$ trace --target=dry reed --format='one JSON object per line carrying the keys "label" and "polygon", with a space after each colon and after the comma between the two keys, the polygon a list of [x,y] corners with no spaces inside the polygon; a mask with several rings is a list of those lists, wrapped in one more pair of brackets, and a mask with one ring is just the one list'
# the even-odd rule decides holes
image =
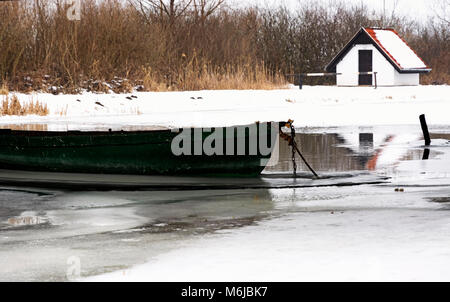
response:
{"label": "dry reed", "polygon": [[32,100],[24,104],[21,104],[17,96],[14,93],[11,98],[7,95],[3,97],[1,108],[1,115],[17,115],[21,116],[26,115],[31,115],[31,114],[43,116],[48,115],[49,111],[47,105],[42,103],[37,100],[36,101]]}
{"label": "dry reed", "polygon": [[[140,1],[104,0],[83,0],[81,10],[81,21],[68,21],[64,1],[48,0],[44,1],[0,1],[0,93],[5,95],[10,91],[30,92],[39,90],[54,93],[76,93],[84,89],[99,93],[128,93],[137,87],[142,90],[157,91],[215,89],[271,89],[283,87],[285,83],[284,74],[295,72],[316,72],[321,70],[361,26],[376,26],[382,24],[394,27],[404,35],[413,47],[435,71],[423,78],[428,83],[449,83],[449,27],[433,23],[424,27],[407,18],[392,17],[375,22],[367,8],[337,2],[328,8],[313,4],[292,13],[280,8],[268,10],[253,8],[232,9],[220,6],[214,13],[206,15],[194,7],[182,12],[167,15],[158,9],[144,11],[130,4]],[[330,79],[311,79],[317,84]],[[208,0],[199,2],[208,4]]]}

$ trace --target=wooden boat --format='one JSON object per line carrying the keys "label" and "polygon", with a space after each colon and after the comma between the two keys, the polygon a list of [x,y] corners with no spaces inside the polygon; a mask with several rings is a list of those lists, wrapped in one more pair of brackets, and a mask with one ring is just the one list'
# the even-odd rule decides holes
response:
{"label": "wooden boat", "polygon": [[[92,131],[88,132],[76,131],[28,131],[4,129],[0,130],[0,169],[55,172],[110,174],[157,175],[193,175],[254,176],[260,174],[271,155],[272,148],[269,153],[258,150],[252,154],[250,144],[255,141],[259,141],[264,135],[273,148],[273,140],[278,134],[280,125],[285,124],[277,122],[209,129],[197,128],[187,128],[176,131],[172,130],[120,131]],[[207,155],[204,150],[195,150],[196,146],[203,146],[212,133],[223,133],[223,139],[216,139],[213,145],[218,151],[217,146],[222,145],[223,155],[219,154]],[[187,139],[181,145],[185,151],[188,144],[193,153],[187,154],[174,154],[173,146],[177,136],[184,131],[201,134]],[[244,154],[237,152],[238,146],[244,142],[246,147]],[[231,136],[226,134],[235,134]]]}

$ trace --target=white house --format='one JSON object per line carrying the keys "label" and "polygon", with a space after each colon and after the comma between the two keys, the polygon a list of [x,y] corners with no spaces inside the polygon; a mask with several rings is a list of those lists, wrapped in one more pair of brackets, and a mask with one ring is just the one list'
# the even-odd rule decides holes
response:
{"label": "white house", "polygon": [[386,28],[361,28],[354,36],[326,67],[327,72],[337,73],[337,86],[375,85],[375,78],[373,74],[360,74],[358,73],[376,72],[376,80],[378,86],[419,85],[419,77],[420,73],[429,73],[431,70],[424,62],[409,46],[398,34],[394,29]]}

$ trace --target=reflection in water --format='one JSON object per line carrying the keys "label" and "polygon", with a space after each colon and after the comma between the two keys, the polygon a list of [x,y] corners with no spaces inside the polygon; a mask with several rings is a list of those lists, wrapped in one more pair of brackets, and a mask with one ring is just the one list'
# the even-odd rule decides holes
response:
{"label": "reflection in water", "polygon": [[360,154],[364,154],[371,155],[373,152],[374,143],[373,140],[373,133],[360,133],[359,136],[359,152]]}
{"label": "reflection in water", "polygon": [[73,126],[67,125],[63,123],[62,124],[54,123],[49,124],[45,123],[40,124],[0,124],[0,129],[22,130],[25,131],[60,131],[62,132],[71,130],[92,131],[107,131],[111,130],[118,131],[122,130],[125,131],[143,131],[162,130],[166,130],[170,128],[161,126],[126,126],[104,125],[98,125],[100,124],[91,125],[87,123],[83,125]]}
{"label": "reflection in water", "polygon": [[436,139],[440,139],[449,140],[450,142],[450,133],[430,133],[430,136],[431,140]]}
{"label": "reflection in water", "polygon": [[[312,167],[317,171],[341,172],[350,171],[375,170],[381,154],[385,155],[392,150],[387,150],[393,143],[394,135],[388,135],[381,141],[379,145],[374,145],[374,133],[359,133],[357,145],[353,142],[346,141],[342,135],[333,133],[296,133],[296,139],[300,150]],[[285,172],[294,170],[291,157],[291,148],[286,141],[280,139],[279,163],[271,167],[266,167],[265,172]],[[434,158],[438,153],[425,150],[421,148],[405,149],[403,154],[398,154],[400,157],[395,160],[418,160],[426,158]],[[300,171],[310,171],[298,156],[296,156],[297,168]],[[431,134],[431,137],[437,139],[444,139],[450,135],[435,134]]]}
{"label": "reflection in water", "polygon": [[[308,134],[296,133],[296,139],[300,150],[313,168],[317,171],[332,171],[336,172],[345,171],[366,170],[366,164],[373,152],[373,148],[368,141],[371,138],[368,136],[363,136],[363,145],[360,145],[361,149],[361,153],[355,153],[352,149],[340,146],[345,143],[344,139],[337,134]],[[271,172],[288,171],[292,171],[293,167],[291,156],[291,148],[286,141],[280,141],[280,156],[279,163],[272,167],[267,167],[265,171]],[[308,171],[306,165],[297,157],[298,170]]]}
{"label": "reflection in water", "polygon": [[0,124],[0,129],[22,130],[29,131],[48,131],[48,124],[3,124],[5,125]]}

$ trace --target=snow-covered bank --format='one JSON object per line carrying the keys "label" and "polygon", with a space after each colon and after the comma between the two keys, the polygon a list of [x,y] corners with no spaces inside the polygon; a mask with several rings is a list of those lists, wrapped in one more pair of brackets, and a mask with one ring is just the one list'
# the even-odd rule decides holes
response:
{"label": "snow-covered bank", "polygon": [[125,126],[157,126],[172,127],[195,126],[223,126],[248,123],[259,121],[273,121],[294,119],[296,127],[364,125],[383,125],[418,124],[418,114],[426,114],[429,125],[450,125],[450,86],[384,87],[375,88],[365,87],[305,86],[302,91],[292,85],[289,89],[265,91],[255,90],[165,92],[138,92],[130,94],[99,94],[85,93],[80,95],[18,94],[20,101],[38,100],[48,105],[50,113],[47,117],[29,116],[24,117],[12,116],[0,116],[0,125],[32,123],[48,124],[48,130],[85,129],[95,127],[123,128]]}

